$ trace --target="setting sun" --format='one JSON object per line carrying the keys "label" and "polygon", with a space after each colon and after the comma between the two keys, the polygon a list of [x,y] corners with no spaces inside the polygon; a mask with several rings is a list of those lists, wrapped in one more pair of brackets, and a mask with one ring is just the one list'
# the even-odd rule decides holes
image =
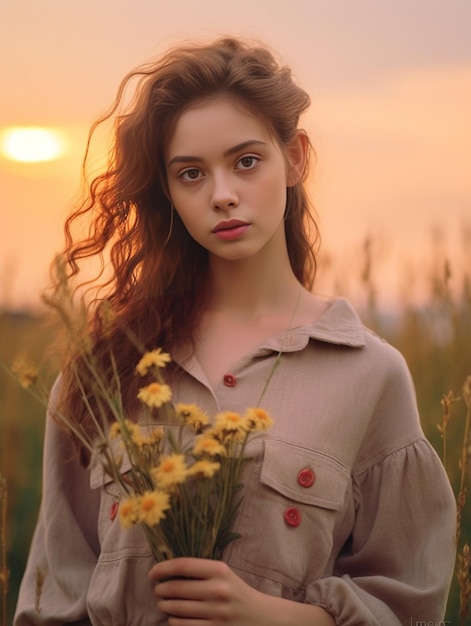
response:
{"label": "setting sun", "polygon": [[4,156],[10,160],[29,163],[51,161],[61,157],[65,149],[64,140],[60,133],[50,128],[38,127],[12,127],[3,132],[1,138],[1,151]]}

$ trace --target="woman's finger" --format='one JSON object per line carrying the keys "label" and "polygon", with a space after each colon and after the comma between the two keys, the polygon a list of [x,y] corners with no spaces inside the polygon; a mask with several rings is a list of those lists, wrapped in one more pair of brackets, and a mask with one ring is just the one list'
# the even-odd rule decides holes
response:
{"label": "woman's finger", "polygon": [[197,600],[201,600],[206,599],[207,593],[205,589],[205,581],[197,580],[176,579],[163,582],[157,584],[154,589],[154,592],[157,597],[161,599],[174,599]]}

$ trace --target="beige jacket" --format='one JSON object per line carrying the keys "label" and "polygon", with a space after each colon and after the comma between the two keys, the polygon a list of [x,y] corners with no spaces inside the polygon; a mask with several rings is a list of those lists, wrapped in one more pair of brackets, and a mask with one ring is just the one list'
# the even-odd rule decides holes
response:
{"label": "beige jacket", "polygon": [[[253,440],[247,453],[253,457],[244,474],[245,496],[235,530],[243,536],[229,545],[224,558],[235,572],[250,584],[266,593],[325,607],[341,626],[400,626],[442,621],[454,560],[455,503],[446,475],[438,458],[420,429],[412,383],[405,362],[397,351],[364,327],[346,300],[337,299],[318,322],[293,329],[263,344],[255,353],[237,363],[215,390],[211,389],[195,359],[184,365],[185,372],[173,389],[177,401],[197,402],[212,414],[225,409],[240,411],[255,404],[279,349],[284,353],[262,403],[275,420],[268,433]],[[100,469],[83,470],[73,458],[69,442],[48,418],[45,443],[44,494],[38,523],[18,601],[15,626],[71,624],[91,624],[95,626],[149,626],[165,623],[165,616],[158,613],[148,572],[154,563],[141,528],[125,530],[109,516],[116,494],[113,484],[104,484]],[[35,579],[38,566],[46,575],[40,599],[40,615],[35,613]]]}

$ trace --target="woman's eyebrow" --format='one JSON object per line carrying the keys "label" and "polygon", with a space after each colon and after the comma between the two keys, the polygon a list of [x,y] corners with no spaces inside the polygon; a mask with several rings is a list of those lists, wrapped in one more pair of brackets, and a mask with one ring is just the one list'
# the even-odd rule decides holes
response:
{"label": "woman's eyebrow", "polygon": [[266,142],[259,140],[254,140],[256,139],[252,140],[248,140],[237,145],[231,148],[230,148],[224,152],[224,156],[229,156],[239,151],[252,146],[257,145],[266,145]]}
{"label": "woman's eyebrow", "polygon": [[[246,148],[257,145],[266,145],[266,142],[259,140],[253,140],[245,141],[230,148],[224,152],[224,158]],[[167,167],[169,167],[175,163],[200,162],[204,161],[201,157],[195,156],[185,156],[175,156],[168,162]]]}

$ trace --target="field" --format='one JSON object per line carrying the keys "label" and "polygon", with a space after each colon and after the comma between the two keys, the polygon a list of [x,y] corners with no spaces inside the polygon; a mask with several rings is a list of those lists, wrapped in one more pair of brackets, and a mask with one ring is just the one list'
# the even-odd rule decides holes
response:
{"label": "field", "polygon": [[[415,383],[423,428],[430,441],[443,459],[443,440],[437,427],[442,421],[443,412],[442,397],[451,391],[456,399],[452,406],[451,418],[447,430],[446,468],[456,494],[458,494],[461,477],[460,464],[467,411],[462,394],[462,388],[467,376],[471,374],[471,276],[465,271],[456,290],[450,288],[450,269],[445,262],[430,274],[428,296],[420,305],[405,301],[392,313],[387,314],[377,303],[380,290],[373,282],[366,263],[362,278],[361,295],[355,303],[360,309],[364,322],[404,353]],[[6,480],[8,492],[6,535],[8,569],[10,570],[8,604],[9,624],[11,618],[39,506],[41,482],[41,464],[44,409],[2,370],[0,372],[0,472]],[[53,337],[43,318],[4,311],[0,313],[0,359],[8,364],[19,351],[26,351],[50,380],[54,375],[48,350]],[[446,618],[453,624],[460,624],[459,586],[454,580]],[[464,506],[460,552],[465,541],[471,542],[471,494]],[[465,457],[470,452],[465,445]],[[0,553],[0,573],[2,565]]]}

